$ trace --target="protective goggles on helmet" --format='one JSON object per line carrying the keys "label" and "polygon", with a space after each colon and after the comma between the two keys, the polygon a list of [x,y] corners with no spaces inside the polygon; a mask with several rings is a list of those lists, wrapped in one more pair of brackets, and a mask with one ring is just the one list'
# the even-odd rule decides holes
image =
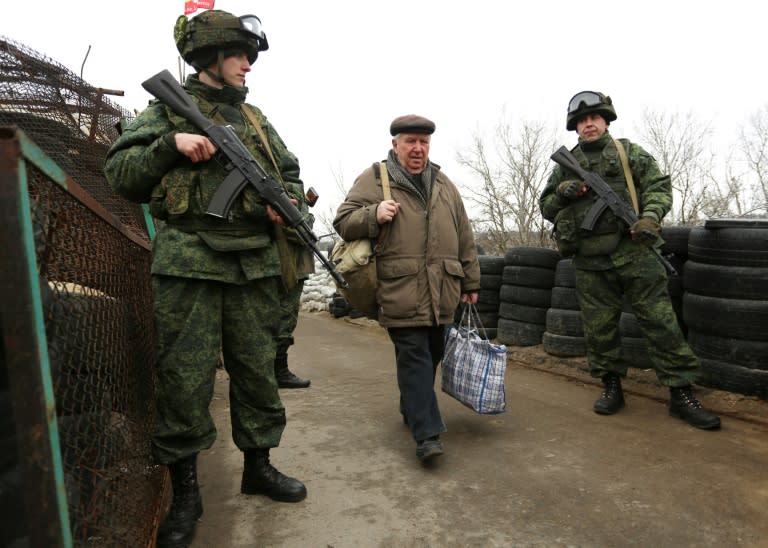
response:
{"label": "protective goggles on helmet", "polygon": [[242,29],[251,34],[252,34],[265,44],[266,44],[266,38],[260,19],[254,15],[244,15],[239,18],[242,28]]}
{"label": "protective goggles on helmet", "polygon": [[608,97],[593,91],[583,91],[573,96],[569,103],[568,110],[569,115],[583,108],[594,107],[603,104],[612,105],[612,100]]}

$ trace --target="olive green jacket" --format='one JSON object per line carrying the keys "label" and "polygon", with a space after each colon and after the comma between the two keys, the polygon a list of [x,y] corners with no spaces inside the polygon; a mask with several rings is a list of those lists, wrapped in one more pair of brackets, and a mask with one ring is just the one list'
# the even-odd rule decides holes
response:
{"label": "olive green jacket", "polygon": [[[363,238],[377,238],[382,229],[381,247],[376,259],[378,282],[376,295],[380,308],[378,319],[383,327],[410,327],[452,323],[462,293],[480,291],[480,270],[473,232],[461,197],[457,188],[442,171],[438,171],[433,185],[429,203],[426,207],[416,191],[400,185],[390,177],[391,198],[400,203],[400,208],[393,221],[380,227],[376,220],[376,209],[384,197],[380,178],[376,177],[373,167],[369,167],[356,179],[345,200],[339,207],[333,225],[340,236],[346,241]],[[432,164],[434,170],[439,170],[439,166]]]}

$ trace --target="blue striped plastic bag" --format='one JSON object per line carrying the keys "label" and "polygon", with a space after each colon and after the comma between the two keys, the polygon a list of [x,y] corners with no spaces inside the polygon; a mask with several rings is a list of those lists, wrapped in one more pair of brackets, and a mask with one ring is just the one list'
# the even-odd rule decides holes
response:
{"label": "blue striped plastic bag", "polygon": [[444,355],[442,362],[442,390],[479,414],[499,414],[506,412],[505,376],[507,361],[507,349],[505,345],[494,344],[480,336],[478,329],[483,329],[475,306],[470,304],[465,306],[459,323],[454,323],[446,330]]}

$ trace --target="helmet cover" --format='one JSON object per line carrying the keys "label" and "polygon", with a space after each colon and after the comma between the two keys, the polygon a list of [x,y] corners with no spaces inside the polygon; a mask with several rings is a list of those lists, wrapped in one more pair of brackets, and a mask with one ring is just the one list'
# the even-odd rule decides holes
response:
{"label": "helmet cover", "polygon": [[566,128],[569,131],[575,130],[577,122],[582,116],[592,113],[596,113],[600,115],[609,123],[617,119],[617,116],[610,97],[600,92],[588,91],[583,91],[574,95],[569,102],[568,109]]}
{"label": "helmet cover", "polygon": [[178,16],[174,29],[174,40],[180,54],[185,61],[196,68],[205,68],[211,59],[215,59],[215,53],[224,49],[242,49],[248,57],[250,63],[255,62],[259,51],[268,50],[268,44],[266,36],[261,28],[261,23],[257,16],[251,15],[237,17],[225,11],[219,10],[207,10],[189,20],[185,15]]}

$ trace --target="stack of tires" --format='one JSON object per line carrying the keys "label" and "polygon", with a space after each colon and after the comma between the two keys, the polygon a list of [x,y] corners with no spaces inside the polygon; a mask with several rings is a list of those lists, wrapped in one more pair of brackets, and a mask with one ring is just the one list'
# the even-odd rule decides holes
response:
{"label": "stack of tires", "polygon": [[685,265],[689,258],[688,251],[688,244],[692,228],[683,226],[663,227],[662,236],[665,242],[661,249],[661,254],[670,262],[677,272],[668,274],[668,289],[673,308],[676,314],[680,327],[684,334],[687,334],[687,327],[684,321],[683,306],[684,282],[684,275]]}
{"label": "stack of tires", "polygon": [[552,355],[565,357],[586,356],[586,344],[584,336],[580,309],[575,290],[575,271],[571,258],[563,258],[556,264],[554,279],[554,285],[551,291],[551,301],[550,308],[546,311],[545,331],[542,336],[543,350]]}
{"label": "stack of tires", "polygon": [[500,304],[497,331],[497,339],[502,344],[516,346],[531,346],[541,344],[543,334],[546,329],[546,315],[550,305],[556,267],[561,258],[559,252],[547,248],[520,246],[507,249],[504,258],[505,265],[502,272],[502,280],[499,295]]}
{"label": "stack of tires", "polygon": [[499,295],[502,282],[502,274],[505,263],[505,257],[489,255],[478,255],[481,274],[480,287],[477,308],[484,330],[480,330],[480,335],[489,339],[496,339],[499,314]]}
{"label": "stack of tires", "polygon": [[768,399],[768,220],[749,220],[715,219],[706,221],[704,226],[692,229],[689,238],[688,249],[689,259],[685,266],[684,281],[683,312],[691,347],[701,360],[702,375],[699,383],[705,386]]}

